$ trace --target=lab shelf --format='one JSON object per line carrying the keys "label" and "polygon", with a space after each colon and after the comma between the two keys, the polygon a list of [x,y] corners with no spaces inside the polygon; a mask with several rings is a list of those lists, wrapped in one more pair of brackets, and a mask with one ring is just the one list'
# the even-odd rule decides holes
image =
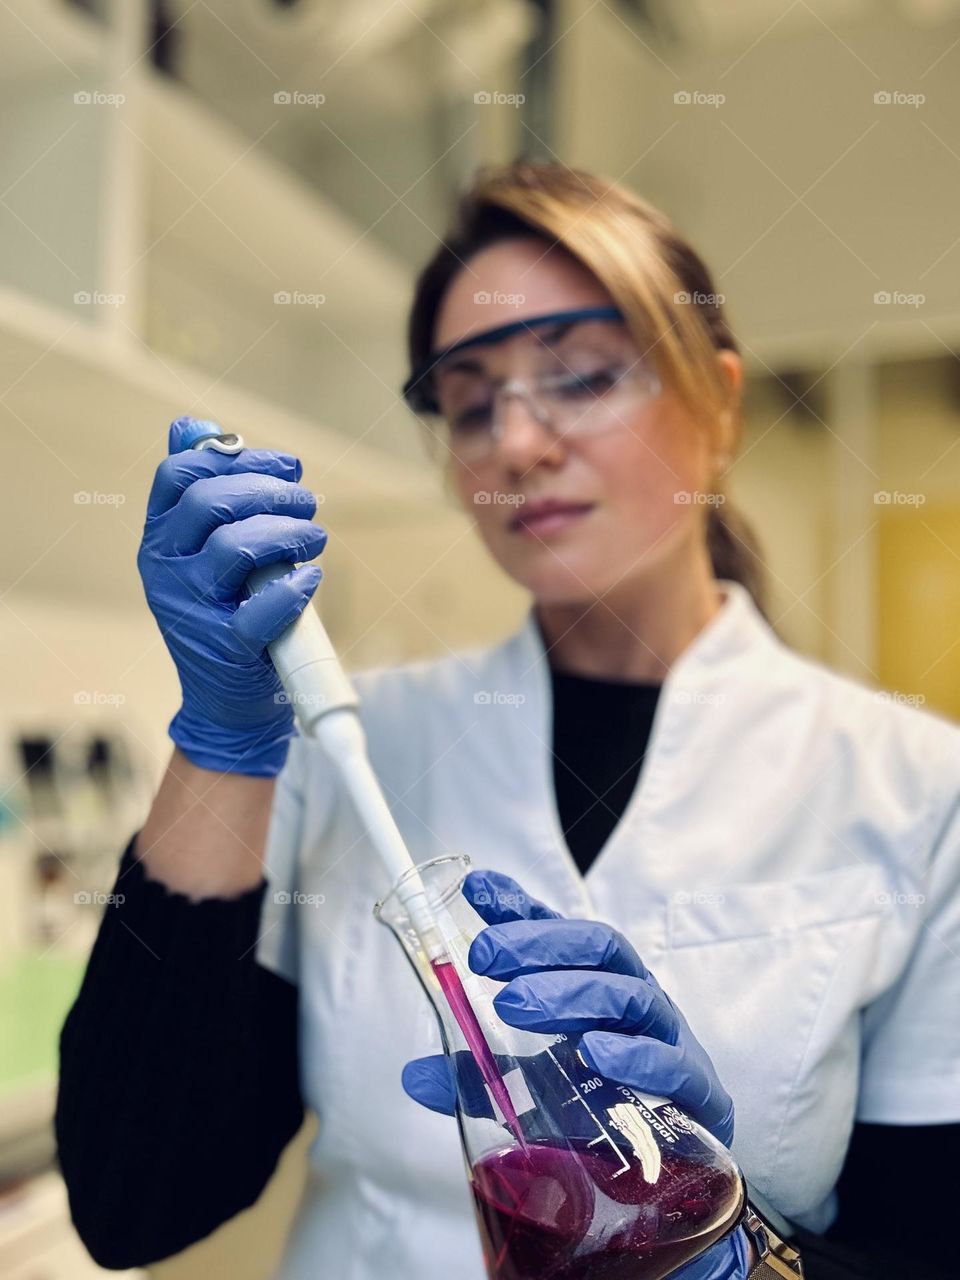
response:
{"label": "lab shelf", "polygon": [[110,464],[122,474],[130,472],[149,454],[152,472],[167,423],[180,413],[215,414],[262,447],[281,447],[312,461],[335,480],[338,496],[374,502],[421,502],[436,490],[436,480],[429,468],[406,463],[315,420],[309,420],[223,379],[212,384],[208,373],[156,352],[143,342],[108,339],[76,318],[16,291],[0,288],[0,377],[5,407],[17,417],[21,411],[31,416],[20,425],[42,447],[42,436],[30,428],[46,422],[61,425],[67,412],[76,430],[56,433],[56,455],[65,466]]}

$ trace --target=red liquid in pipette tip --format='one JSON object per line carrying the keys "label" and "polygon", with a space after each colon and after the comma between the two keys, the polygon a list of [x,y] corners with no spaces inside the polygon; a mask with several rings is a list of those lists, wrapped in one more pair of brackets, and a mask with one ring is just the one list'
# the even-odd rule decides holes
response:
{"label": "red liquid in pipette tip", "polygon": [[430,962],[433,970],[481,1073],[509,1128],[524,1150],[526,1146],[517,1115],[508,1091],[454,966],[449,960],[440,959]]}

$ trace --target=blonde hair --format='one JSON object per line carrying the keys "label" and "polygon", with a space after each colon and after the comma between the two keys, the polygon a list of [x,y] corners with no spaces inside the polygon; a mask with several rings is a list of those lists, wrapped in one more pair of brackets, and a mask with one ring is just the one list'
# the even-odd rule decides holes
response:
{"label": "blonde hair", "polygon": [[[451,227],[418,277],[408,323],[408,354],[412,370],[420,369],[433,352],[435,321],[446,286],[476,252],[506,238],[532,234],[571,253],[603,285],[622,314],[636,344],[654,364],[663,384],[671,388],[695,422],[706,429],[731,458],[741,430],[741,407],[715,358],[718,349],[739,352],[707,266],[665,215],[642,197],[602,177],[558,164],[518,160],[502,166],[482,166],[460,196]],[[766,587],[759,545],[750,527],[724,496],[722,503],[710,504],[707,515],[707,543],[716,577],[741,581],[764,612]]]}

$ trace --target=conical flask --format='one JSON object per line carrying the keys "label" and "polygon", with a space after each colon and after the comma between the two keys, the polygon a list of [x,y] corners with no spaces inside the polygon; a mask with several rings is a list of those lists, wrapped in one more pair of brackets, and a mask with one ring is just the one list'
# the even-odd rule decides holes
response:
{"label": "conical flask", "polygon": [[[485,923],[461,892],[470,858],[462,855],[437,858],[411,869],[375,907],[375,916],[395,934],[436,1012],[456,1091],[458,1124],[489,1280],[659,1280],[701,1253],[737,1226],[747,1206],[743,1179],[727,1148],[672,1103],[610,1080],[587,1067],[578,1052],[580,1036],[538,1034],[512,1028],[499,1017],[492,1001],[504,984],[472,973],[466,960],[470,944]],[[425,940],[403,903],[404,893],[418,876],[436,927]]]}

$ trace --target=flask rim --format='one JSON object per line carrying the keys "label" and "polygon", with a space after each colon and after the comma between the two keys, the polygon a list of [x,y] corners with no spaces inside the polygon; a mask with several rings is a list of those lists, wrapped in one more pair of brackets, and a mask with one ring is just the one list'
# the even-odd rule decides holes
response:
{"label": "flask rim", "polygon": [[389,891],[373,905],[373,913],[378,922],[387,923],[383,918],[383,912],[392,901],[400,902],[399,891],[415,876],[422,878],[423,873],[444,864],[460,863],[463,872],[452,886],[430,904],[431,908],[445,906],[460,889],[471,864],[471,860],[469,854],[448,854],[435,857],[409,867],[395,882]]}

